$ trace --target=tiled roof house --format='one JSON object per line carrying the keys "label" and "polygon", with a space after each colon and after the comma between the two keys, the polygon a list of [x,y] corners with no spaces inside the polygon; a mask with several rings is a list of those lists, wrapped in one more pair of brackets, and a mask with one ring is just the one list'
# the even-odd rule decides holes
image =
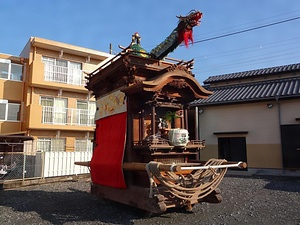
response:
{"label": "tiled roof house", "polygon": [[200,158],[205,159],[213,157],[225,158],[232,161],[242,160],[247,161],[249,169],[253,168],[282,169],[300,169],[300,76],[300,63],[294,64],[254,70],[208,77],[204,82],[204,87],[214,93],[209,98],[205,99],[196,100],[190,104],[196,106],[199,124],[199,135],[201,139],[205,139],[207,148],[201,152]]}
{"label": "tiled roof house", "polygon": [[221,104],[241,102],[246,102],[262,100],[271,100],[275,98],[300,98],[300,63],[296,64],[254,70],[210,77],[206,80],[204,82],[206,88],[215,92],[207,99],[200,99],[192,103],[194,104],[202,104],[206,105],[215,104]]}

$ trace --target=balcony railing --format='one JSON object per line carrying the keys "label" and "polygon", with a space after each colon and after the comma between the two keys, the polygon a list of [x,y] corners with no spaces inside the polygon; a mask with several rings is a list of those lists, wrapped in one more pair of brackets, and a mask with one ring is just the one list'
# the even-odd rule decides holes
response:
{"label": "balcony railing", "polygon": [[63,109],[47,106],[43,106],[42,109],[42,123],[45,124],[65,125],[84,126],[95,126],[94,118],[95,112],[90,110],[77,109],[73,108],[63,108]]}
{"label": "balcony railing", "polygon": [[44,71],[44,75],[45,81],[55,82],[67,84],[82,86],[85,86],[86,82],[85,78],[84,80],[83,78],[83,74],[82,70],[69,68],[68,67],[58,66],[46,66]]}

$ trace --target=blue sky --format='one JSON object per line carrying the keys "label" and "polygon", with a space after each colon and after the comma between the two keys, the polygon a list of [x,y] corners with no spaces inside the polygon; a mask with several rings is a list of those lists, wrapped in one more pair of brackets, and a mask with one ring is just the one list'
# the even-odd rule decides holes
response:
{"label": "blue sky", "polygon": [[[195,9],[204,13],[200,27],[194,27],[194,38],[196,43],[188,48],[180,45],[169,57],[187,60],[195,58],[194,72],[198,81],[202,82],[210,76],[295,63],[300,63],[300,17],[300,0],[228,0],[224,1],[214,0],[126,0],[0,0],[1,39],[0,44],[0,53],[19,55],[29,38],[35,36],[91,49],[108,52],[110,42],[115,53],[120,51],[117,45],[128,46],[131,40],[131,35],[135,32],[139,32],[142,39],[141,44],[148,52],[166,38],[176,26],[178,21],[176,15],[186,15],[190,10]],[[290,19],[294,20],[276,25],[208,41],[204,40],[266,25]]]}

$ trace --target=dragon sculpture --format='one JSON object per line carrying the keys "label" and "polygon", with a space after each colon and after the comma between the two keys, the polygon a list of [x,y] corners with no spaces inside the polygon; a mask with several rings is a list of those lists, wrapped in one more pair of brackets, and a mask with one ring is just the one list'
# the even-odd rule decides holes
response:
{"label": "dragon sculpture", "polygon": [[177,26],[165,40],[158,45],[148,53],[148,52],[140,46],[141,38],[138,32],[136,32],[132,35],[132,39],[131,43],[128,48],[129,48],[133,51],[132,54],[141,56],[143,57],[156,59],[160,60],[167,56],[171,52],[173,52],[183,41],[187,48],[190,40],[193,44],[193,27],[201,25],[199,20],[203,17],[201,11],[191,10],[187,16],[176,16],[179,18],[179,22]]}

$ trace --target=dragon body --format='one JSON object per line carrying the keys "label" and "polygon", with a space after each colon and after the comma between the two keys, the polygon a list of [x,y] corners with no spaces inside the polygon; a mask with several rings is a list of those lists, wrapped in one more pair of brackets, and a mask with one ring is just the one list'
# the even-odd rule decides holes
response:
{"label": "dragon body", "polygon": [[150,52],[151,57],[157,59],[162,59],[175,49],[183,42],[184,42],[187,48],[189,42],[190,40],[193,44],[193,27],[201,25],[200,24],[200,20],[202,17],[202,13],[199,11],[193,10],[186,16],[177,16],[178,19],[179,17],[179,22],[177,26],[165,40],[154,48]]}
{"label": "dragon body", "polygon": [[190,40],[193,44],[193,27],[200,25],[200,20],[202,17],[202,13],[199,11],[193,10],[186,16],[176,16],[180,19],[177,26],[166,39],[150,51],[150,53],[147,52],[141,47],[140,42],[141,38],[137,32],[132,35],[132,41],[129,47],[133,51],[132,54],[138,55],[144,57],[158,59],[160,60],[167,56],[171,52],[173,52],[183,41],[187,48]]}

